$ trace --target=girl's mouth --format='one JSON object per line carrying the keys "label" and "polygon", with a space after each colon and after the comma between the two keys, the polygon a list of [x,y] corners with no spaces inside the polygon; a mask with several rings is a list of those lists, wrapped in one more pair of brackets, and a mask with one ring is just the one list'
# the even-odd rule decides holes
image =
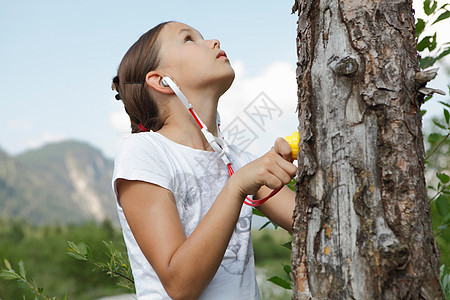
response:
{"label": "girl's mouth", "polygon": [[223,57],[227,58],[225,51],[221,50],[220,50],[217,56],[216,57],[216,58]]}

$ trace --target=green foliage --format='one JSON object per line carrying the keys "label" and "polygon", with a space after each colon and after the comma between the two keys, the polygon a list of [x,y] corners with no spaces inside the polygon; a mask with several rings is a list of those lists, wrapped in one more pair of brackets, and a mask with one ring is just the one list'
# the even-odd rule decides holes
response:
{"label": "green foliage", "polygon": [[91,251],[88,245],[83,242],[77,244],[68,240],[68,247],[66,251],[68,255],[78,260],[87,261],[94,265],[101,271],[113,278],[117,277],[125,280],[117,281],[118,286],[126,288],[130,293],[135,293],[134,281],[127,256],[120,250],[115,247],[112,241],[108,242],[103,241],[104,246],[107,248],[107,254],[110,260],[106,262],[101,262],[94,259]]}
{"label": "green foliage", "polygon": [[449,299],[450,291],[450,272],[449,268],[446,268],[445,265],[441,265],[440,270],[440,282],[443,289],[445,296],[446,294],[446,299]]}
{"label": "green foliage", "polygon": [[278,276],[275,276],[271,277],[267,280],[273,283],[286,289],[292,289],[291,284],[291,283],[284,279]]}
{"label": "green foliage", "polygon": [[[442,101],[439,101],[443,108],[441,117],[432,120],[433,126],[430,132],[425,140],[427,148],[426,163],[426,170],[430,173],[434,174],[428,181],[427,187],[430,200],[432,223],[436,241],[441,251],[441,273],[444,272],[444,275],[441,274],[441,279],[448,273],[450,265],[450,171],[450,114],[449,112],[450,104]],[[450,294],[446,295],[450,298]]]}
{"label": "green foliage", "polygon": [[286,278],[283,278],[279,276],[273,276],[267,280],[279,286],[289,290],[292,290],[292,283],[291,274],[292,270],[290,265],[282,264],[285,277]]}
{"label": "green foliage", "polygon": [[447,8],[450,4],[446,3],[438,8],[438,4],[436,0],[425,0],[423,3],[423,9],[427,17],[426,20],[418,18],[415,25],[416,32],[416,36],[418,39],[418,43],[417,48],[419,52],[428,51],[428,55],[422,58],[420,62],[420,65],[423,70],[434,65],[434,63],[440,60],[444,57],[450,54],[450,43],[447,43],[437,48],[437,31],[432,35],[423,36],[424,31],[425,32],[437,23],[441,22],[450,18],[450,12]]}
{"label": "green foliage", "polygon": [[[427,187],[430,196],[431,216],[434,234],[437,243],[441,251],[440,281],[446,298],[450,298],[449,274],[450,258],[450,188],[449,182],[450,178],[449,174],[444,173],[450,171],[450,114],[449,112],[450,104],[440,101],[439,102],[443,107],[443,114],[441,118],[432,120],[434,127],[425,139],[427,146],[427,151],[425,160],[427,173],[432,172],[436,175],[429,180]],[[428,56],[423,57],[420,62],[421,69],[426,69],[450,53],[450,41],[437,48],[436,41],[437,32],[433,36],[429,36],[422,37],[424,31],[430,28],[437,23],[450,18],[450,12],[447,8],[450,4],[447,3],[438,8],[436,0],[424,0],[423,5],[424,12],[427,16],[427,20],[418,19],[416,23],[416,36],[419,40],[417,48],[420,53],[428,51]],[[431,97],[425,97],[425,101],[429,101]],[[427,112],[422,111],[422,116]]]}
{"label": "green foliage", "polygon": [[280,246],[291,236],[286,231],[282,230],[267,229],[262,231],[256,231],[252,232],[255,260],[257,264],[263,264],[266,262],[274,260],[283,260],[290,261],[290,250]]}
{"label": "green foliage", "polygon": [[[290,257],[292,238],[292,236],[289,237],[290,241],[282,244],[275,242],[273,238],[273,234],[263,233],[265,234],[258,236],[260,237],[255,238],[255,234],[253,234],[253,242],[255,250],[255,260],[258,262],[262,262],[269,259],[274,260],[272,259],[286,258]],[[290,277],[291,270],[290,265],[282,264],[285,274],[284,278],[277,276],[272,276],[266,280],[270,282],[285,289],[292,290],[292,280]],[[258,229],[258,232],[265,228],[271,223],[276,230],[278,225],[269,220]],[[295,186],[296,182],[294,178],[286,185],[293,191],[295,191]],[[266,217],[261,212],[254,208],[253,209],[253,214],[262,217]],[[287,251],[279,246],[280,245],[289,250]]]}
{"label": "green foliage", "polygon": [[[81,263],[65,253],[68,240],[84,241],[84,243],[92,246],[90,252],[95,260],[109,265],[104,268],[113,271],[120,260],[115,252],[113,256],[110,251],[101,241],[106,240],[114,242],[107,247],[114,248],[121,253],[123,261],[127,261],[126,252],[121,231],[113,227],[110,222],[99,223],[88,223],[81,225],[72,225],[66,226],[50,225],[38,227],[21,220],[0,220],[0,257],[2,261],[7,258],[6,269],[2,270],[2,278],[15,276],[7,266],[18,266],[16,274],[24,274],[29,283],[36,287],[45,289],[46,293],[58,299],[64,299],[67,293],[67,298],[85,300],[128,292],[128,289],[118,288],[127,280],[117,278],[111,274],[103,274],[93,275],[92,270],[92,265],[88,263]],[[34,299],[35,295],[29,285],[18,285],[24,289],[18,289],[13,282],[17,282],[16,276],[12,281],[0,280],[1,299]],[[84,249],[79,252],[89,251]]]}
{"label": "green foliage", "polygon": [[[10,263],[7,259],[4,259],[4,264],[5,262],[6,269],[0,269],[0,277],[6,280],[16,280],[16,285],[24,289],[29,291],[34,294],[34,298],[36,299],[40,298],[46,300],[56,300],[56,297],[51,297],[47,296],[43,293],[44,289],[41,287],[37,287],[34,282],[29,282],[26,277],[26,273],[24,264],[21,259],[18,264],[19,268],[19,273],[16,272],[12,267]],[[67,299],[67,294],[66,294],[63,299]]]}

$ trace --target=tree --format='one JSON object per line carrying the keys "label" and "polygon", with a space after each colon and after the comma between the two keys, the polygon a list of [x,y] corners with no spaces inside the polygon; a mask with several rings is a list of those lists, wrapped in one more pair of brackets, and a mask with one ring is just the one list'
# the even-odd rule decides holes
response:
{"label": "tree", "polygon": [[293,10],[299,13],[297,42],[298,50],[298,106],[300,141],[296,206],[294,214],[294,231],[292,247],[292,265],[295,299],[440,299],[442,295],[439,279],[439,255],[433,236],[430,218],[430,206],[427,200],[424,176],[424,151],[420,107],[424,96],[419,92],[431,78],[431,74],[420,72],[415,36],[413,12],[410,1],[325,0],[319,1],[305,0],[296,2]]}

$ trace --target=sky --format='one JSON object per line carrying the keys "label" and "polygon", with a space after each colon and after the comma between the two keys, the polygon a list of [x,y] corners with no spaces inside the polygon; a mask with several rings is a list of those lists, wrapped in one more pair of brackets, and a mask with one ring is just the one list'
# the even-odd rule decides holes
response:
{"label": "sky", "polygon": [[[146,31],[161,22],[171,20],[183,22],[199,30],[206,39],[218,38],[237,74],[232,87],[219,101],[222,124],[226,139],[259,156],[268,151],[277,137],[289,135],[298,128],[298,120],[295,111],[297,100],[297,87],[295,79],[297,14],[291,15],[292,1],[114,1],[3,1],[0,12],[1,43],[0,52],[0,147],[12,156],[48,143],[71,139],[87,142],[100,150],[108,157],[113,158],[119,144],[129,133],[128,118],[124,112],[122,103],[116,100],[110,86],[121,59],[129,47]],[[439,76],[428,85],[448,92],[449,74],[442,67]],[[446,101],[448,97],[439,96],[423,107],[428,110],[427,118],[440,113],[436,101]],[[238,140],[231,134],[241,128],[246,128],[247,136]],[[437,32],[441,41],[450,41],[450,32],[444,29]],[[255,114],[254,107],[260,107],[271,118],[261,119]],[[417,17],[423,15],[419,6],[415,8]]]}

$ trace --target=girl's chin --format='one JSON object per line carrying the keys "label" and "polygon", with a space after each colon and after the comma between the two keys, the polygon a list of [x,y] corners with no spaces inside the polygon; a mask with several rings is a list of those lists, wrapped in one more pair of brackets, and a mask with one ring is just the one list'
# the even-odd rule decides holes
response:
{"label": "girl's chin", "polygon": [[[230,77],[225,78],[227,79],[226,90],[224,92],[229,89],[233,82],[235,78],[235,73],[233,69],[231,69],[232,71],[230,75],[228,76]],[[225,81],[225,79],[223,80]]]}

